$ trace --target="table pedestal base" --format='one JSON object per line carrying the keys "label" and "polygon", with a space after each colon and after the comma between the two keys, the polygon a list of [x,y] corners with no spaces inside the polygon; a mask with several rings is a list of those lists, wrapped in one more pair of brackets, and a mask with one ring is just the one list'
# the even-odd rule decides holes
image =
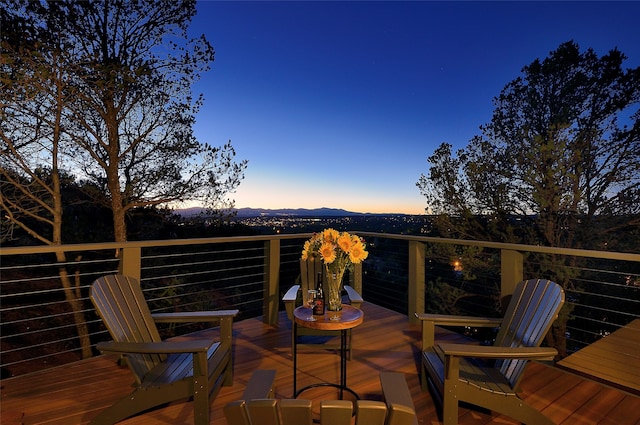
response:
{"label": "table pedestal base", "polygon": [[346,364],[347,360],[346,356],[347,334],[347,330],[343,328],[340,332],[341,337],[340,352],[340,384],[326,383],[318,383],[309,385],[298,391],[297,390],[297,324],[294,322],[294,338],[293,369],[293,398],[297,398],[300,393],[312,388],[324,386],[330,386],[339,389],[339,399],[344,399],[344,391],[348,391],[355,396],[356,400],[360,398],[353,390],[347,387],[346,380]]}
{"label": "table pedestal base", "polygon": [[315,383],[317,384],[312,384],[305,387],[299,390],[294,394],[294,398],[296,398],[302,393],[308,390],[319,387],[333,387],[341,391],[340,392],[339,399],[344,399],[344,391],[348,392],[352,394],[356,400],[359,400],[360,398],[358,394],[355,391],[348,387],[342,387],[338,384],[330,383]]}

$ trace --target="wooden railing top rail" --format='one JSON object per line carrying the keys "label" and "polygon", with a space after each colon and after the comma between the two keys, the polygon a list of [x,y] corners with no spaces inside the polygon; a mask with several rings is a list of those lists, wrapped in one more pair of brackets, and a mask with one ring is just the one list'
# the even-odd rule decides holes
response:
{"label": "wooden railing top rail", "polygon": [[0,248],[0,255],[18,255],[60,252],[115,249],[172,246],[197,245],[206,244],[228,243],[232,242],[236,243],[262,241],[266,241],[276,239],[295,239],[311,237],[312,233],[300,233],[296,234],[261,235],[241,236],[219,237],[201,238],[156,240],[93,243],[53,245],[39,246],[30,246],[10,247]]}
{"label": "wooden railing top rail", "polygon": [[[309,238],[313,233],[296,233],[290,234],[240,236],[182,239],[136,241],[75,244],[36,246],[6,247],[0,248],[0,255],[18,255],[75,251],[154,247],[244,242]],[[461,239],[457,239],[369,232],[356,232],[357,234],[366,237],[378,237],[426,243],[435,243],[474,246],[506,250],[552,254],[640,262],[640,254],[619,252],[579,249],[553,247]]]}
{"label": "wooden railing top rail", "polygon": [[427,243],[438,243],[473,246],[525,252],[534,252],[552,254],[558,254],[572,256],[609,259],[627,261],[640,261],[640,254],[636,253],[629,253],[605,251],[567,248],[553,247],[507,243],[474,240],[445,238],[407,235],[385,234],[370,232],[356,232],[358,235],[365,236],[385,237],[391,239],[397,239]]}

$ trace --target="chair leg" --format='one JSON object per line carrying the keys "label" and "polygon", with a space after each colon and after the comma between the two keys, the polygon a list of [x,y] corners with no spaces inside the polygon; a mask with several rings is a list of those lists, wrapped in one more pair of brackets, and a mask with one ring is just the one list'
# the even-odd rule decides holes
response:
{"label": "chair leg", "polygon": [[528,405],[521,402],[520,408],[518,412],[512,416],[516,419],[526,424],[545,425],[553,425],[556,423],[539,411]]}
{"label": "chair leg", "polygon": [[427,391],[428,387],[428,383],[427,379],[428,379],[425,365],[423,364],[424,360],[421,360],[420,364],[421,374],[421,391]]}
{"label": "chair leg", "polygon": [[458,399],[455,392],[449,391],[445,384],[443,399],[443,425],[458,425]]}
{"label": "chair leg", "polygon": [[193,399],[194,407],[194,425],[209,425],[210,417],[210,408],[209,389],[206,375],[194,380],[194,394]]}
{"label": "chair leg", "polygon": [[230,355],[230,357],[228,363],[224,372],[223,380],[222,382],[222,386],[232,386],[233,384],[233,360]]}
{"label": "chair leg", "polygon": [[507,398],[499,396],[493,396],[480,399],[477,396],[474,400],[473,404],[485,409],[510,417],[524,424],[547,425],[552,425],[556,423],[541,412],[525,402],[517,396],[511,396]]}
{"label": "chair leg", "polygon": [[[133,416],[145,411],[170,402],[177,398],[168,391],[166,387],[161,390],[155,389],[138,389],[129,395],[116,401],[113,405],[104,410],[89,422],[92,425],[112,425]],[[182,393],[188,397],[188,395],[183,388],[178,388],[175,392]]]}

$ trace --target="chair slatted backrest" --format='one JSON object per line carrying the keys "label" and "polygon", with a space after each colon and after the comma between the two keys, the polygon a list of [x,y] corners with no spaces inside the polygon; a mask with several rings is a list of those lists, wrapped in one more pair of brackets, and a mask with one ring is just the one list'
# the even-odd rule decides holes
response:
{"label": "chair slatted backrest", "polygon": [[[281,425],[276,399],[255,399],[248,402],[249,415],[252,419],[252,423],[256,425]],[[259,417],[259,420],[255,419]]]}
{"label": "chair slatted backrest", "polygon": [[322,260],[318,258],[314,259],[304,260],[300,260],[301,282],[301,287],[300,287],[303,298],[306,297],[306,293],[308,289],[316,289],[317,273],[323,273],[323,281],[324,279],[325,269]]}
{"label": "chair slatted backrest", "polygon": [[282,417],[282,424],[285,425],[291,424],[300,425],[312,425],[313,421],[312,406],[311,400],[299,399],[283,399],[278,402]]}
{"label": "chair slatted backrest", "polygon": [[[97,279],[91,286],[90,297],[98,313],[111,335],[114,341],[134,343],[157,342],[161,341],[157,328],[154,322],[138,281],[132,277],[121,275],[109,275]],[[167,355],[147,354],[149,355],[127,354],[127,361],[139,384],[147,373],[155,366],[165,361]]]}
{"label": "chair slatted backrest", "polygon": [[[301,282],[300,289],[304,295],[308,289],[316,289],[317,279],[317,274],[322,272],[323,279],[323,283],[326,282],[326,269],[321,258],[313,258],[315,259],[304,260],[300,260]],[[345,273],[343,283],[351,286],[359,293],[361,293],[361,279],[359,283],[356,280],[356,275],[362,275],[362,263],[357,264],[353,264],[353,269],[348,269],[348,273]]]}
{"label": "chair slatted backrest", "polygon": [[[556,319],[564,301],[564,292],[560,285],[552,281],[541,279],[531,279],[517,284],[509,304],[494,345],[505,347],[538,347]],[[521,377],[527,362],[526,360],[509,359],[497,362],[496,366],[507,379],[512,387],[516,387]]]}
{"label": "chair slatted backrest", "polygon": [[[345,400],[324,400],[320,402],[320,421],[321,425],[350,425],[353,412],[353,405],[351,401]],[[294,425],[294,423],[290,424]]]}
{"label": "chair slatted backrest", "polygon": [[387,407],[385,403],[376,401],[364,400],[357,400],[356,411],[357,415],[356,418],[355,425],[385,425],[387,414]]}
{"label": "chair slatted backrest", "polygon": [[[248,401],[238,400],[227,404],[224,408],[225,417],[229,425],[312,425],[314,421],[311,400],[299,399],[256,399]],[[355,425],[410,425],[414,423],[415,413],[411,407],[392,404],[389,408],[384,402],[367,400],[357,400],[355,408]],[[320,425],[349,425],[353,423],[354,406],[352,402],[347,400],[322,400],[320,404]]]}

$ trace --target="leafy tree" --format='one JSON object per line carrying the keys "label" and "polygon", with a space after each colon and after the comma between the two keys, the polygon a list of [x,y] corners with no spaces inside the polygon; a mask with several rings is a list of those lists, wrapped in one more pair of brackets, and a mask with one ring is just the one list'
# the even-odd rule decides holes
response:
{"label": "leafy tree", "polygon": [[72,169],[83,178],[88,179],[108,197],[96,196],[95,202],[108,202],[113,213],[115,241],[127,240],[126,214],[135,208],[172,204],[178,202],[196,201],[215,211],[233,206],[226,196],[240,184],[247,161],[235,162],[235,152],[230,142],[218,148],[196,140],[192,129],[196,115],[203,100],[202,96],[192,98],[191,87],[214,59],[214,50],[204,36],[187,41],[186,29],[195,12],[195,1],[126,1],[101,0],[89,2],[71,0],[32,2],[15,0],[11,4],[16,15],[25,16],[46,35],[66,47],[53,65],[65,70],[67,85],[64,107],[67,120],[64,130],[72,146],[65,151],[74,161]]}
{"label": "leafy tree", "polygon": [[190,87],[209,66],[214,57],[213,49],[204,37],[186,41],[186,29],[195,12],[195,1],[169,1],[153,1],[123,2],[97,1],[90,4],[75,1],[67,2],[64,15],[70,36],[83,52],[77,61],[85,64],[76,71],[80,81],[80,100],[72,106],[80,117],[77,142],[84,155],[83,169],[91,179],[109,191],[114,217],[115,240],[122,240],[126,237],[125,214],[133,208],[166,204],[178,201],[196,200],[214,209],[227,206],[224,197],[239,184],[246,162],[234,163],[235,153],[230,143],[218,148],[197,142],[191,130],[203,96],[192,99]]}
{"label": "leafy tree", "polygon": [[[12,228],[17,227],[41,243],[49,245],[63,245],[63,188],[74,178],[61,171],[65,149],[69,147],[63,128],[68,124],[65,115],[65,103],[69,100],[67,75],[59,59],[66,47],[54,38],[41,33],[37,27],[33,27],[20,15],[2,14],[2,61],[0,65],[0,81],[2,85],[0,97],[0,206],[3,214],[2,235],[3,242],[14,234]],[[91,350],[88,330],[85,322],[80,291],[80,282],[73,279],[65,267],[60,267],[59,272],[66,299],[72,310],[82,350],[83,357],[91,357]],[[58,264],[67,264],[67,254],[61,251],[55,253]]]}
{"label": "leafy tree", "polygon": [[[233,206],[226,196],[237,187],[243,177],[246,161],[234,162],[235,152],[230,142],[219,148],[201,142],[194,137],[192,127],[203,98],[192,98],[191,86],[214,59],[214,50],[204,37],[186,40],[186,29],[195,12],[195,0],[134,1],[98,0],[90,2],[73,0],[45,1],[7,0],[2,15],[0,78],[2,85],[0,97],[0,173],[2,188],[0,199],[4,236],[16,226],[41,243],[59,245],[64,243],[63,221],[65,180],[79,176],[92,203],[109,207],[113,214],[114,240],[127,240],[126,215],[137,209],[166,205],[181,201],[198,201],[213,211]],[[60,275],[67,299],[72,305],[85,356],[90,353],[79,293],[79,282],[72,282],[65,267],[60,266]],[[68,263],[64,253],[57,253],[57,262]]]}
{"label": "leafy tree", "polygon": [[[506,85],[494,102],[495,107],[491,121],[480,128],[482,134],[474,137],[466,147],[454,153],[450,144],[442,143],[428,159],[430,166],[428,173],[421,175],[417,185],[426,197],[429,211],[436,215],[437,228],[444,235],[463,238],[563,247],[593,249],[638,250],[616,234],[638,234],[640,221],[640,68],[623,70],[624,55],[616,49],[599,58],[591,48],[582,53],[575,42],[565,42],[543,60],[537,59],[523,68],[522,75]],[[561,257],[549,256],[543,260],[558,274],[554,278],[566,286],[570,286],[576,259],[567,260]],[[561,324],[556,333],[562,340],[564,333]]]}

